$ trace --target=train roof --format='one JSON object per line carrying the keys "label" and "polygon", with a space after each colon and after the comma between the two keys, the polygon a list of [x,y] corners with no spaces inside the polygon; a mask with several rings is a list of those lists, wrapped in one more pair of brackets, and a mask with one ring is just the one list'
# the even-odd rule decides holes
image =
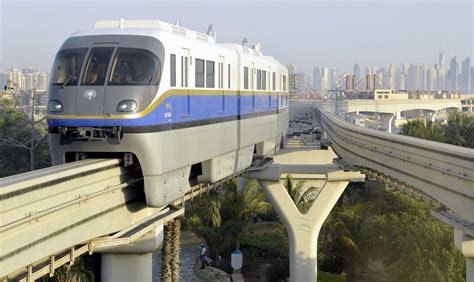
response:
{"label": "train roof", "polygon": [[160,34],[168,36],[177,36],[177,38],[183,38],[183,40],[195,40],[196,43],[200,42],[204,44],[211,44],[218,48],[222,48],[228,51],[236,51],[243,55],[256,56],[266,60],[274,61],[280,63],[276,59],[270,56],[264,56],[260,49],[260,44],[255,44],[253,48],[233,43],[216,43],[216,39],[212,36],[195,31],[173,24],[158,20],[128,20],[120,19],[118,20],[103,20],[97,21],[92,29],[77,32],[72,34],[71,37],[95,35],[114,34],[139,35],[155,37],[156,38],[161,38]]}

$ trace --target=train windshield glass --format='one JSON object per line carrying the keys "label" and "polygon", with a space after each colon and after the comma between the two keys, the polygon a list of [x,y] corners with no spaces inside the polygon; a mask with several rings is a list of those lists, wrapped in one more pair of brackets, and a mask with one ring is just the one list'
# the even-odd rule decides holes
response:
{"label": "train windshield glass", "polygon": [[147,50],[131,48],[119,48],[113,63],[111,74],[109,80],[109,85],[155,85],[159,84],[161,73],[161,62],[157,57]]}
{"label": "train windshield glass", "polygon": [[82,81],[82,85],[104,85],[105,80],[109,64],[114,48],[112,47],[99,47],[97,48],[93,48],[89,57],[87,64],[86,70],[83,77]]}
{"label": "train windshield glass", "polygon": [[76,48],[72,49],[67,49],[61,50],[57,55],[53,67],[53,71],[51,83],[54,85],[72,85],[74,86],[78,84],[80,70],[87,50],[87,48]]}

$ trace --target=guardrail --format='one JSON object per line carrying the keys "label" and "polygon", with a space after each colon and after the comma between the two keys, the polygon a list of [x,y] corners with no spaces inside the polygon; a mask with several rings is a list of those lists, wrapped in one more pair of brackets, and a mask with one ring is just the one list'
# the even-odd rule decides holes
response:
{"label": "guardrail", "polygon": [[336,153],[349,163],[355,166],[365,167],[376,170],[413,186],[437,200],[447,207],[463,217],[474,220],[474,150],[467,148],[410,137],[382,132],[355,126],[347,123],[333,114],[321,108],[314,106],[315,113],[322,123]]}

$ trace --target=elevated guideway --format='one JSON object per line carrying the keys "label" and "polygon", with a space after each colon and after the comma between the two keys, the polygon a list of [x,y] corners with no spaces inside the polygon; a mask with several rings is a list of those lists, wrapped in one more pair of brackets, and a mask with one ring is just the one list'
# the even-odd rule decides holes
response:
{"label": "elevated guideway", "polygon": [[360,127],[350,124],[335,115],[329,102],[291,101],[290,108],[296,111],[309,111],[314,113],[320,121],[335,152],[346,162],[363,170],[372,170],[396,179],[403,185],[412,186],[420,190],[464,218],[474,221],[474,153],[473,149],[416,138],[383,132]]}
{"label": "elevated guideway", "polygon": [[456,246],[466,258],[466,275],[467,281],[474,281],[474,149],[466,148],[417,138],[382,132],[360,127],[347,123],[334,114],[335,109],[330,102],[291,101],[289,109],[295,112],[312,113],[319,119],[323,128],[323,133],[330,142],[333,149],[344,162],[358,168],[367,175],[376,177],[399,188],[408,187],[413,187],[441,203],[444,207],[434,209],[430,212],[437,218],[450,225],[454,228],[454,240]]}
{"label": "elevated guideway", "polygon": [[350,113],[357,112],[371,112],[395,114],[405,111],[416,110],[421,110],[438,111],[444,109],[448,109],[452,108],[461,110],[461,99],[417,99],[395,100],[384,100],[362,99],[349,99],[347,100],[341,100],[336,103],[334,100],[324,101],[319,102],[319,105],[327,111],[329,111],[333,113],[338,112]]}
{"label": "elevated guideway", "polygon": [[[164,207],[158,208],[147,207],[142,183],[143,179],[139,168],[133,166],[125,167],[120,159],[89,159],[21,174],[0,179],[0,281],[32,281],[48,274],[52,276],[55,270],[65,264],[73,264],[75,259],[82,254],[103,253],[102,259],[107,258],[106,263],[102,265],[102,281],[112,281],[117,277],[134,277],[130,280],[151,280],[151,253],[156,251],[163,239],[163,225],[184,213],[184,208],[178,206],[199,195],[218,187],[228,180],[246,172],[246,170],[211,184],[193,184],[183,197]],[[123,257],[130,256],[128,263],[115,264],[114,253],[123,262]],[[131,263],[138,263],[146,268],[135,269]]]}

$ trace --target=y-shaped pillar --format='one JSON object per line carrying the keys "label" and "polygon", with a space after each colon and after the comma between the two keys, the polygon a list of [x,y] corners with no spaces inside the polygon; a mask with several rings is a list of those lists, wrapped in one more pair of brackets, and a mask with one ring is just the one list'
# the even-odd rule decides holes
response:
{"label": "y-shaped pillar", "polygon": [[[298,155],[294,154],[295,158],[286,158],[294,163],[290,164],[284,163],[277,164],[273,164],[262,170],[248,173],[245,177],[257,179],[282,219],[289,235],[290,269],[290,281],[317,281],[317,241],[320,229],[331,210],[350,181],[364,179],[364,176],[358,172],[349,172],[343,171],[337,164],[326,164],[322,165],[310,164],[298,164]],[[319,179],[321,181],[326,180],[324,185],[309,211],[305,214],[300,213],[284,186],[279,182],[283,174],[290,174],[294,174],[294,180],[304,179],[311,180]],[[310,155],[310,151],[304,151],[305,154]],[[304,155],[299,156],[303,162]]]}
{"label": "y-shaped pillar", "polygon": [[280,182],[260,181],[260,183],[268,197],[274,206],[284,223],[289,237],[290,267],[290,277],[291,281],[317,281],[317,242],[320,229],[325,220],[333,207],[346,187],[349,181],[326,182],[326,183],[314,203],[306,214],[301,214],[290,197],[286,189]]}

